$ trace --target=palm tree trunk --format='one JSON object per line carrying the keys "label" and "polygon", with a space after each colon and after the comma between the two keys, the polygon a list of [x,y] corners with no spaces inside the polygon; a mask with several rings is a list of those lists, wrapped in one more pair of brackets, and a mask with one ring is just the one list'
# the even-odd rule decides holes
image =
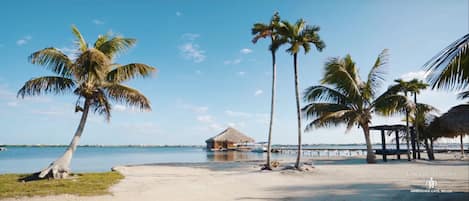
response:
{"label": "palm tree trunk", "polygon": [[299,86],[299,82],[297,58],[297,53],[296,53],[293,55],[294,59],[294,68],[295,86],[296,106],[297,112],[298,140],[297,157],[296,161],[295,166],[297,169],[301,169],[300,165],[302,148],[302,133],[301,118],[300,99]]}
{"label": "palm tree trunk", "polygon": [[434,151],[433,140],[434,142],[433,138],[430,138],[430,148],[431,152],[432,160],[435,160]]}
{"label": "palm tree trunk", "polygon": [[271,102],[270,121],[269,125],[268,138],[267,155],[267,159],[266,164],[264,169],[271,170],[272,170],[271,161],[272,140],[272,130],[274,118],[275,95],[276,91],[276,58],[275,51],[272,51],[272,83]]}
{"label": "palm tree trunk", "polygon": [[428,160],[434,160],[433,154],[430,146],[428,142],[428,138],[425,138],[424,141],[425,146],[428,158]]}
{"label": "palm tree trunk", "polygon": [[70,165],[73,154],[76,149],[81,136],[83,132],[89,111],[91,101],[88,99],[86,99],[84,105],[83,113],[82,114],[79,125],[72,140],[67,149],[62,156],[52,163],[46,168],[39,173],[39,178],[43,178],[48,175],[53,177],[54,179],[63,178],[67,177],[70,172]]}
{"label": "palm tree trunk", "polygon": [[[409,112],[407,108],[405,109],[406,115],[406,138],[407,154],[407,158],[409,162],[411,160],[410,155],[410,145],[409,140],[410,142],[410,137],[409,120]],[[405,93],[406,99],[407,97],[407,90]]]}
{"label": "palm tree trunk", "polygon": [[376,163],[376,158],[373,150],[372,147],[370,136],[370,133],[369,126],[370,125],[366,124],[361,125],[361,126],[363,130],[366,142],[367,150],[367,163],[373,164],[371,163]]}
{"label": "palm tree trunk", "polygon": [[460,140],[461,154],[461,158],[464,158],[464,151],[463,136],[465,135],[461,134],[460,136]]}
{"label": "palm tree trunk", "polygon": [[418,109],[417,104],[417,93],[414,93],[414,101],[416,109],[415,108],[414,123],[414,129],[416,134],[417,150],[417,159],[421,159],[420,150],[420,141],[419,130],[417,120]]}

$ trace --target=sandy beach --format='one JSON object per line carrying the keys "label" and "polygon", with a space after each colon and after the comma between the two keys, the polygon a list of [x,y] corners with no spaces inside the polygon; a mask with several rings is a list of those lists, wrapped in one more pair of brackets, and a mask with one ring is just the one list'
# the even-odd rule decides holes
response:
{"label": "sandy beach", "polygon": [[[332,200],[348,200],[463,200],[469,196],[469,161],[447,160],[431,161],[392,161],[369,165],[362,159],[354,159],[337,158],[333,159],[315,159],[314,167],[304,173],[291,170],[259,171],[260,161],[240,162],[165,164],[151,164],[132,166],[119,166],[114,168],[125,175],[125,179],[111,188],[113,195],[89,197],[82,197],[67,195],[11,199],[6,199],[5,201],[19,200],[46,201],[52,200],[117,201],[137,200],[142,201],[168,200],[181,201],[193,200],[198,201],[214,200],[221,201],[244,200],[254,201],[271,200],[275,201],[298,200]],[[435,190],[440,192],[427,192],[426,181],[432,177],[437,183]]]}

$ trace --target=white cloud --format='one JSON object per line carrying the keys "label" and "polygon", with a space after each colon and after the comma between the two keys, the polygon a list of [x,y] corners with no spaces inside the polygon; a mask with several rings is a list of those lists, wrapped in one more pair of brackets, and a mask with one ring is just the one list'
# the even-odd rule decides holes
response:
{"label": "white cloud", "polygon": [[196,63],[199,63],[204,61],[206,57],[205,55],[205,51],[201,50],[198,44],[192,43],[187,43],[180,46],[180,50],[185,59],[191,60]]}
{"label": "white cloud", "polygon": [[209,108],[205,106],[196,106],[189,104],[182,104],[182,107],[185,109],[191,110],[193,113],[198,114],[203,114],[207,112]]}
{"label": "white cloud", "polygon": [[16,43],[18,46],[22,46],[28,43],[32,38],[32,37],[28,35],[29,36],[26,36],[16,41]]}
{"label": "white cloud", "polygon": [[243,76],[247,73],[243,71],[241,71],[237,73],[239,74],[237,75]]}
{"label": "white cloud", "polygon": [[197,121],[201,122],[202,123],[213,123],[214,121],[213,117],[210,115],[200,115],[196,117]]}
{"label": "white cloud", "polygon": [[194,72],[198,75],[201,75],[203,73],[199,70],[197,70]]}
{"label": "white cloud", "polygon": [[226,110],[225,113],[227,115],[231,117],[250,117],[254,115],[248,113],[242,112],[238,112],[230,110]]}
{"label": "white cloud", "polygon": [[179,11],[178,10],[175,14],[177,15],[175,16],[179,16],[178,17],[183,15],[183,13]]}
{"label": "white cloud", "polygon": [[245,49],[241,49],[240,52],[243,54],[249,54],[253,52],[252,49],[244,48]]}
{"label": "white cloud", "polygon": [[117,111],[122,112],[126,110],[127,108],[125,105],[117,104],[115,106],[114,104],[114,109]]}
{"label": "white cloud", "polygon": [[98,19],[93,19],[92,22],[97,25],[101,25],[105,23],[104,22]]}
{"label": "white cloud", "polygon": [[425,80],[428,75],[429,74],[425,71],[421,70],[422,71],[413,72],[409,72],[404,74],[400,76],[401,79],[405,81],[409,81],[416,78],[420,80]]}
{"label": "white cloud", "polygon": [[262,94],[263,94],[263,90],[259,89],[255,91],[254,96],[258,96]]}

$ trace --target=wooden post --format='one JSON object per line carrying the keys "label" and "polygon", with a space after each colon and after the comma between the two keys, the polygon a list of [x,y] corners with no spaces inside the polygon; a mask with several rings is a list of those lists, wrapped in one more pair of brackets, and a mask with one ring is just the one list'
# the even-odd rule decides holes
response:
{"label": "wooden post", "polygon": [[387,161],[386,150],[385,133],[384,130],[381,130],[382,147],[383,153],[382,153],[383,155],[383,161],[387,162],[385,161]]}
{"label": "wooden post", "polygon": [[410,132],[411,130],[411,138],[412,154],[412,158],[415,160],[417,158],[416,151],[416,140],[414,127],[411,127]]}
{"label": "wooden post", "polygon": [[400,155],[400,151],[399,136],[399,131],[397,130],[395,131],[396,139],[396,143],[397,155],[397,159],[399,160],[401,159]]}

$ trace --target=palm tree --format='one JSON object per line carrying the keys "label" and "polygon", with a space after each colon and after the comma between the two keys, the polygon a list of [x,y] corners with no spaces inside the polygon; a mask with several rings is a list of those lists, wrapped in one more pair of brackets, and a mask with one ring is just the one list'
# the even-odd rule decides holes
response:
{"label": "palm tree", "polygon": [[290,46],[286,51],[293,55],[294,74],[295,86],[296,105],[297,115],[298,139],[297,157],[295,165],[296,169],[301,169],[300,164],[301,159],[302,133],[301,119],[300,98],[299,88],[298,67],[298,54],[302,48],[306,55],[311,49],[311,44],[315,46],[318,51],[322,51],[325,47],[325,43],[321,40],[318,34],[320,30],[320,26],[311,26],[307,25],[303,19],[299,19],[294,25],[286,21],[282,21],[278,29],[278,31],[282,37]]}
{"label": "palm tree", "polygon": [[257,23],[254,24],[252,30],[252,35],[254,35],[252,42],[255,44],[259,39],[263,38],[270,37],[271,43],[269,47],[272,57],[272,82],[271,103],[271,107],[269,128],[268,135],[267,158],[266,164],[262,169],[268,170],[272,170],[271,163],[271,152],[272,132],[274,113],[275,100],[276,84],[276,52],[278,49],[285,41],[280,38],[276,28],[279,26],[280,21],[280,17],[278,13],[279,12],[275,12],[269,24]]}
{"label": "palm tree", "polygon": [[370,131],[369,127],[372,119],[372,114],[388,115],[403,112],[404,108],[411,103],[403,96],[390,91],[385,92],[379,96],[376,96],[376,92],[384,81],[382,68],[387,62],[387,50],[383,50],[376,60],[369,73],[367,78],[364,82],[360,77],[356,66],[350,55],[345,56],[345,58],[330,58],[325,65],[325,73],[320,85],[312,86],[305,91],[304,98],[308,103],[303,109],[307,118],[315,119],[306,126],[306,131],[309,131],[315,127],[325,127],[345,123],[348,132],[353,126],[358,126],[362,128],[364,134],[367,147],[367,162],[372,164],[376,162],[370,139]]}
{"label": "palm tree", "polygon": [[[401,79],[397,79],[395,80],[396,84],[390,87],[389,90],[394,92],[397,93],[401,92],[404,93],[405,97],[408,98],[408,93],[410,93],[415,96],[414,97],[414,107],[417,103],[417,94],[419,94],[421,90],[427,88],[428,84],[424,83],[418,79],[414,79],[409,81],[405,81]],[[417,107],[415,108],[406,108],[405,110],[406,120],[406,138],[407,152],[408,160],[410,160],[410,144],[409,146],[410,137],[409,120],[410,110],[414,110],[414,114],[418,109]],[[414,128],[416,132],[417,144],[417,151],[418,149],[419,150],[419,129],[417,129],[414,124]],[[416,157],[416,153],[413,153],[414,160]],[[419,159],[421,157],[419,156],[418,156]],[[420,156],[419,151],[418,152]]]}
{"label": "palm tree", "polygon": [[424,66],[429,74],[428,79],[429,83],[433,89],[445,89],[466,90],[460,94],[460,98],[469,98],[469,50],[468,52],[469,45],[469,34],[466,34],[445,48],[427,62]]}
{"label": "palm tree", "polygon": [[78,96],[76,103],[75,112],[82,112],[80,122],[70,144],[62,156],[53,162],[46,168],[40,172],[39,177],[51,176],[54,178],[65,178],[70,172],[70,163],[84,129],[88,114],[90,110],[100,115],[103,115],[108,122],[110,120],[112,107],[110,102],[117,102],[126,104],[144,110],[151,110],[150,101],[141,93],[137,90],[121,83],[137,77],[148,77],[156,69],[145,64],[135,63],[124,65],[113,63],[113,60],[117,54],[121,53],[134,45],[136,41],[135,39],[112,36],[108,34],[99,36],[93,46],[89,47],[82,35],[76,27],[72,26],[73,33],[76,38],[77,50],[77,58],[73,60],[56,48],[51,47],[40,50],[30,55],[29,60],[32,64],[38,64],[52,71],[56,75],[39,77],[28,80],[18,92],[18,97],[33,96],[48,94],[55,94],[55,95],[72,93]]}
{"label": "palm tree", "polygon": [[430,105],[421,103],[416,103],[416,107],[414,109],[413,115],[411,115],[409,119],[411,121],[414,126],[417,133],[421,134],[422,135],[417,138],[418,145],[422,139],[423,140],[429,160],[433,160],[434,158],[433,153],[433,149],[428,142],[429,138],[432,142],[433,141],[433,137],[430,132],[425,132],[426,128],[427,127],[428,127],[431,122],[429,117],[432,115],[433,116],[437,116],[433,113],[438,113],[438,109]]}

